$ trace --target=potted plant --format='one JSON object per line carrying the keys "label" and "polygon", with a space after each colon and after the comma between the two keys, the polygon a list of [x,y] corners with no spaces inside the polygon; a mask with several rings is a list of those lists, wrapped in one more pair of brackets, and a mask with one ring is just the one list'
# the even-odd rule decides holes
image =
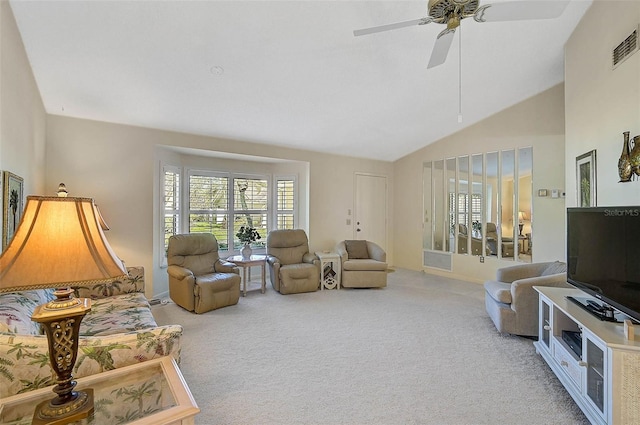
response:
{"label": "potted plant", "polygon": [[239,230],[236,234],[236,236],[244,245],[241,251],[242,255],[244,259],[248,259],[251,257],[252,251],[250,244],[262,238],[258,231],[254,227],[248,226],[241,226]]}

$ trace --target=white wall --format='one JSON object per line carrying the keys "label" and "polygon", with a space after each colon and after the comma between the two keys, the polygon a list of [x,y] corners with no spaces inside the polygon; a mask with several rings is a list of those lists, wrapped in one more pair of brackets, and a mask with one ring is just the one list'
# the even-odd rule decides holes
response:
{"label": "white wall", "polygon": [[44,173],[45,131],[46,115],[12,11],[7,1],[0,1],[0,170],[12,172],[24,179],[24,194],[42,194],[45,180]]}
{"label": "white wall", "polygon": [[618,183],[617,163],[622,151],[624,131],[630,131],[632,137],[640,134],[640,52],[636,53],[613,70],[611,60],[613,48],[626,38],[640,24],[640,1],[610,1],[596,0],[581,21],[567,43],[565,56],[566,84],[566,172],[567,206],[577,206],[576,191],[576,176],[575,157],[596,148],[597,162],[597,204],[601,206],[624,205],[640,205],[640,179],[626,183]]}
{"label": "white wall", "polygon": [[[149,289],[148,295],[160,293],[166,270],[161,269],[157,258],[154,254],[154,220],[158,220],[158,207],[153,195],[158,189],[158,173],[160,158],[157,147],[170,146],[309,162],[308,196],[309,200],[309,237],[311,250],[331,249],[338,241],[353,237],[353,227],[346,225],[347,211],[354,208],[354,173],[361,172],[388,176],[390,187],[393,183],[393,163],[368,160],[257,144],[122,125],[49,115],[47,121],[47,155],[46,192],[55,192],[60,181],[65,183],[71,195],[94,197],[111,229],[106,236],[115,251],[128,265],[143,265],[146,269],[150,288],[158,278],[158,288]],[[393,234],[388,229],[388,260],[393,265]],[[388,204],[393,206],[393,190],[388,191]],[[389,211],[389,222],[393,223],[393,212]],[[171,158],[168,153],[163,158]]]}
{"label": "white wall", "polygon": [[[395,218],[393,232],[396,238],[395,253],[395,266],[422,270],[422,168],[425,161],[529,146],[533,146],[533,185],[534,195],[540,189],[562,189],[564,185],[564,85],[559,85],[475,124],[403,158],[394,163],[395,199]],[[533,261],[564,260],[564,199],[534,196],[532,206],[534,211],[533,248]],[[452,272],[443,272],[433,269],[428,272],[479,282],[495,277],[497,268],[515,264],[512,260],[502,260],[486,257],[485,263],[480,263],[478,257],[454,254]],[[402,190],[408,182],[415,182],[414,191]]]}

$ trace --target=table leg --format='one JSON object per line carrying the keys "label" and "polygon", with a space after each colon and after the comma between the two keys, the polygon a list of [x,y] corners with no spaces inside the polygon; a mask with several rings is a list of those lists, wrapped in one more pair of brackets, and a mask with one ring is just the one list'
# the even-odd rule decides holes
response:
{"label": "table leg", "polygon": [[247,268],[245,265],[243,268],[243,296],[246,296],[247,290]]}
{"label": "table leg", "polygon": [[266,288],[266,267],[265,263],[262,263],[261,268],[262,266],[262,286],[261,291],[264,295]]}

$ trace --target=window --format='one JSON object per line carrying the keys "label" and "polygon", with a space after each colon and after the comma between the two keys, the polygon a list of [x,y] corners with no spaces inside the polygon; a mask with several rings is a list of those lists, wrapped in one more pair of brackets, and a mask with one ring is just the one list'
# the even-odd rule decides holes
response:
{"label": "window", "polygon": [[233,221],[234,249],[240,249],[243,244],[234,236],[242,226],[254,227],[263,238],[252,244],[255,247],[264,247],[266,244],[266,236],[268,232],[268,180],[265,178],[233,178],[234,196]]}
{"label": "window", "polygon": [[215,175],[199,174],[194,174],[189,176],[189,233],[212,233],[218,241],[221,250],[227,250],[229,245],[229,231],[228,227],[229,219],[229,178]]}
{"label": "window", "polygon": [[[464,193],[458,193],[458,222],[462,224],[468,225],[469,212],[468,211],[469,204],[468,203],[468,194]],[[480,194],[473,193],[471,197],[471,222],[481,222],[481,211],[482,199]],[[450,196],[453,200],[455,194],[451,193]]]}
{"label": "window", "polygon": [[163,166],[163,173],[162,186],[164,191],[163,202],[163,207],[164,211],[163,218],[163,232],[164,236],[163,241],[163,252],[165,253],[168,246],[168,241],[169,237],[180,232],[180,171],[177,167]]}
{"label": "window", "polygon": [[295,203],[296,193],[295,180],[292,178],[278,178],[276,182],[277,189],[276,200],[276,229],[294,229],[296,225],[295,214]]}
{"label": "window", "polygon": [[181,167],[163,166],[161,183],[164,214],[163,227],[163,258],[166,253],[169,237],[182,232],[199,233],[211,233],[216,237],[221,251],[239,251],[242,245],[236,236],[241,226],[250,226],[256,228],[262,237],[251,246],[258,249],[266,247],[266,237],[270,229],[293,229],[296,223],[297,205],[296,178],[292,176],[271,178],[267,175],[253,175],[205,170],[189,170],[185,172],[185,178],[181,179]]}

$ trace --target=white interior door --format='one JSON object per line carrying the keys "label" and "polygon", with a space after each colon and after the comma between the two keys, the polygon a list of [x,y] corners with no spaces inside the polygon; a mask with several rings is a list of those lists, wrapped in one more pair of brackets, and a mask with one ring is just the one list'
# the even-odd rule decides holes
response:
{"label": "white interior door", "polygon": [[369,240],[376,243],[386,250],[387,218],[387,178],[384,176],[380,176],[365,174],[356,174],[354,239]]}

